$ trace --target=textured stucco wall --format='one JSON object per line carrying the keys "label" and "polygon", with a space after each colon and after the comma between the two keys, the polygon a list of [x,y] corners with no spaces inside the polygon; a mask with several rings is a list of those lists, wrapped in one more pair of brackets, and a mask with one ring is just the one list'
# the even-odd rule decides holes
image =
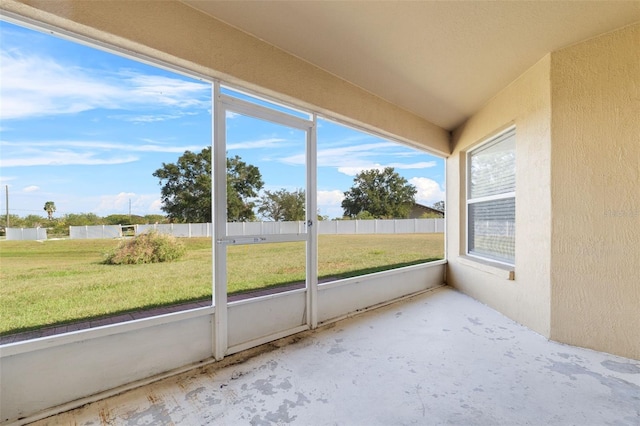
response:
{"label": "textured stucco wall", "polygon": [[439,127],[327,72],[177,1],[127,0],[93,1],[89,0],[0,0],[0,8],[101,42],[231,83],[236,83],[298,104],[352,123],[357,123],[405,141],[426,147],[436,153],[449,155],[449,133]]}
{"label": "textured stucco wall", "polygon": [[[449,261],[447,272],[447,283],[455,287],[545,336],[549,336],[550,318],[550,214],[550,75],[550,58],[548,54],[520,77],[494,97],[488,104],[454,132],[452,142],[452,154],[447,160],[447,253]],[[465,251],[465,186],[464,167],[465,153],[475,145],[514,123],[516,127],[516,252],[515,280],[509,280],[461,263],[460,257]]]}
{"label": "textured stucco wall", "polygon": [[551,55],[552,113],[552,242],[551,284],[552,288],[551,339],[633,358],[640,359],[640,23],[564,49]]}

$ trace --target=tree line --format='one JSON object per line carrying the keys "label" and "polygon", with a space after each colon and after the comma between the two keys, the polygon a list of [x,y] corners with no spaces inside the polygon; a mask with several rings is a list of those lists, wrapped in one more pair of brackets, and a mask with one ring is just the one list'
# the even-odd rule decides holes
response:
{"label": "tree line", "polygon": [[[237,155],[226,159],[227,222],[257,221],[256,213],[266,220],[279,221],[297,221],[305,219],[305,191],[300,188],[291,191],[284,188],[272,191],[266,190],[261,193],[264,183],[258,167],[248,164]],[[211,178],[212,162],[211,147],[206,147],[199,153],[187,151],[174,163],[165,163],[152,174],[158,178],[161,186],[162,208],[172,222],[211,222],[212,183]],[[408,217],[415,203],[416,188],[390,166],[380,170],[376,169],[364,170],[356,175],[352,187],[345,193],[341,206],[345,215],[341,219],[400,219]]]}
{"label": "tree line", "polygon": [[[152,173],[158,179],[161,190],[162,209],[167,215],[136,215],[116,214],[100,217],[92,213],[66,214],[54,219],[56,208],[54,200],[45,202],[44,209],[48,218],[33,214],[23,218],[16,215],[9,215],[10,227],[48,227],[55,234],[68,234],[68,226],[105,225],[128,225],[158,223],[212,223],[212,161],[211,148],[207,147],[198,153],[187,151],[174,163],[162,163],[162,167]],[[258,214],[262,219],[274,221],[300,221],[305,219],[305,190],[300,188],[293,190],[282,189],[262,191],[264,183],[258,167],[248,164],[237,155],[226,160],[227,222],[258,221]],[[402,219],[408,217],[415,202],[416,188],[390,166],[382,170],[376,169],[364,170],[355,176],[352,187],[345,192],[342,203],[343,217],[333,219]],[[444,212],[444,201],[439,201],[432,207]],[[0,224],[6,225],[6,217],[2,216]],[[318,219],[329,219],[318,215]]]}
{"label": "tree line", "polygon": [[[69,226],[117,225],[155,224],[156,223],[169,223],[169,219],[165,215],[155,214],[142,216],[138,215],[118,214],[114,214],[103,217],[97,215],[93,213],[69,213],[56,218],[52,217],[49,219],[37,214],[30,214],[23,217],[15,214],[9,214],[9,227],[14,228],[36,228],[40,227],[49,229],[48,234],[64,236],[69,235]],[[6,224],[6,215],[2,215],[0,219],[0,231],[3,231]]]}

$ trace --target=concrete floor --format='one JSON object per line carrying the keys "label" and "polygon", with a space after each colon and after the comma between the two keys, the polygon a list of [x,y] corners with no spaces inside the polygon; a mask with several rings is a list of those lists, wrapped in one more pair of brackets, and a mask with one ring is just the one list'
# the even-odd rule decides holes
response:
{"label": "concrete floor", "polygon": [[256,425],[411,425],[640,425],[640,361],[632,360],[551,342],[474,300],[446,287],[311,332],[306,332],[245,353],[226,358],[222,364],[212,364],[40,421],[35,425]]}

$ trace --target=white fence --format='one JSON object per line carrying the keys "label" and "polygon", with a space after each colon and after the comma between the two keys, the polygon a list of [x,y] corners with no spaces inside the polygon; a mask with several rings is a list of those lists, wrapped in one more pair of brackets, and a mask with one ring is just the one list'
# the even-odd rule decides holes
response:
{"label": "white fence", "polygon": [[393,234],[416,233],[439,233],[444,232],[444,219],[439,218],[437,219],[402,219],[380,220],[352,220],[330,221],[318,221],[318,234]]}
{"label": "white fence", "polygon": [[[402,234],[425,233],[444,233],[444,218],[432,219],[358,220],[317,221],[319,235],[363,234]],[[157,224],[122,226],[118,225],[76,226],[70,226],[70,239],[108,238],[119,238],[123,236],[122,228],[133,228],[136,235],[154,230],[160,233],[172,235],[176,237],[211,237],[213,230],[211,223],[190,223],[186,224]],[[227,223],[227,235],[232,236],[285,234],[297,234],[305,232],[306,225],[304,221],[291,221],[287,222],[233,222]]]}
{"label": "white fence", "polygon": [[138,225],[135,226],[135,234],[137,235],[154,230],[163,234],[169,234],[178,237],[208,237],[212,236],[212,223],[189,223],[187,224],[160,224]]}
{"label": "white fence", "polygon": [[[398,219],[396,220],[358,220],[320,221],[316,222],[319,234],[386,234],[437,233],[444,232],[444,219]],[[290,221],[286,222],[233,222],[227,223],[227,235],[233,236],[288,234],[297,234],[306,232],[306,225],[304,221]],[[137,225],[136,234],[147,232],[152,229],[162,233],[170,234],[177,237],[208,237],[212,235],[212,228],[210,223],[199,223],[197,224],[171,224]]]}
{"label": "white fence", "polygon": [[306,232],[306,226],[304,221],[285,221],[281,222],[235,222],[227,223],[227,235],[239,236],[246,235],[261,235],[284,234],[297,234]]}
{"label": "white fence", "polygon": [[47,240],[47,233],[45,228],[6,228],[6,240]]}
{"label": "white fence", "polygon": [[93,226],[70,226],[70,239],[94,239],[117,238],[122,237],[122,225],[95,225]]}

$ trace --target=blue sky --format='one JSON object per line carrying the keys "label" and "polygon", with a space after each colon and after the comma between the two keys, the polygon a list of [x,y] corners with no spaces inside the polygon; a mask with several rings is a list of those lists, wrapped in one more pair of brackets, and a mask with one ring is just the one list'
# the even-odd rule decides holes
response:
{"label": "blue sky", "polygon": [[[46,215],[43,209],[45,201],[54,201],[57,208],[56,217],[67,213],[128,214],[130,202],[133,215],[161,214],[160,185],[151,174],[165,163],[173,163],[185,150],[198,151],[211,144],[211,84],[70,41],[0,21],[0,185],[10,187],[10,213],[25,216],[29,214]],[[392,166],[419,190],[415,201],[429,205],[444,198],[444,161],[439,158],[327,120],[318,122],[318,202],[320,213],[332,217],[342,216],[340,205],[343,192],[351,187],[355,174],[362,170]],[[292,189],[304,187],[304,137],[302,132],[230,112],[227,117],[227,152],[259,167],[267,190]],[[0,203],[2,214],[6,209],[4,193]]]}

